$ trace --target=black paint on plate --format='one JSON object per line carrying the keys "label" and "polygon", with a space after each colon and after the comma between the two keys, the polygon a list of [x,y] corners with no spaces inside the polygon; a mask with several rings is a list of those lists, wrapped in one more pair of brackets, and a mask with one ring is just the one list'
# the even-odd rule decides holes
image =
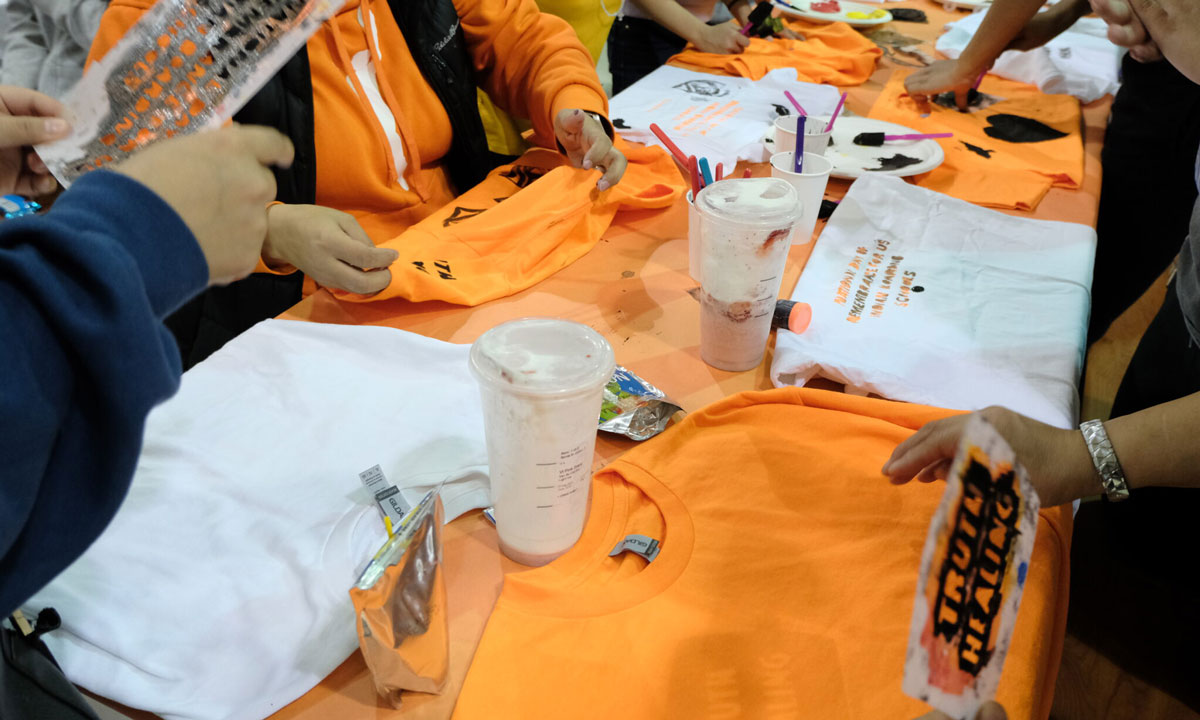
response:
{"label": "black paint on plate", "polygon": [[876,158],[881,166],[874,168],[864,168],[864,170],[871,171],[887,171],[896,170],[911,166],[922,162],[920,158],[915,158],[901,154],[897,154],[893,156]]}

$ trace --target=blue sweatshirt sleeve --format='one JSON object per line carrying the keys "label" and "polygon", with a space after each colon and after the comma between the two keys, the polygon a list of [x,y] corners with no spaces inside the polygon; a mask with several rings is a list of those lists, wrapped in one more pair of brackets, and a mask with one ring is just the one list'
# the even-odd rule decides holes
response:
{"label": "blue sweatshirt sleeve", "polygon": [[117,173],[96,170],[77,181],[45,215],[0,222],[0,613],[8,614],[83,553],[111,520],[126,493],[140,449],[147,412],[177,390],[182,372],[178,352],[162,319],[204,288],[208,280],[205,258],[190,230],[167,204],[140,183]]}

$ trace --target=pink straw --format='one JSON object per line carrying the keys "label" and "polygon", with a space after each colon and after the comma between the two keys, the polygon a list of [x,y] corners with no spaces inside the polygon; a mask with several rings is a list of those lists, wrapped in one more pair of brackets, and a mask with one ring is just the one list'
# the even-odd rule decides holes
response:
{"label": "pink straw", "polygon": [[847,93],[843,92],[832,116],[826,127],[826,132],[831,132],[835,122],[839,115],[843,107],[847,97]]}
{"label": "pink straw", "polygon": [[951,132],[944,133],[918,134],[884,135],[884,141],[911,141],[927,139],[933,139],[950,138],[955,135]]}
{"label": "pink straw", "polygon": [[971,89],[977,89],[981,83],[984,77],[987,73],[986,69],[985,71],[981,72],[977,78]]}
{"label": "pink straw", "polygon": [[790,92],[785,90],[784,93],[787,98],[796,109],[800,115],[807,115],[807,112],[805,110]]}

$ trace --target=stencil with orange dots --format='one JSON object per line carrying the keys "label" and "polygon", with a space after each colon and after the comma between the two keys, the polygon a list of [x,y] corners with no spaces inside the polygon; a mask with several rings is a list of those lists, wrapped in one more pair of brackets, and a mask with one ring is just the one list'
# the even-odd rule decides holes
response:
{"label": "stencil with orange dots", "polygon": [[159,0],[100,62],[94,64],[65,100],[74,131],[68,139],[36,148],[41,158],[64,186],[89,171],[120,160],[154,142],[206,128],[218,127],[231,118],[342,4],[345,0],[258,0],[252,3],[217,0]]}

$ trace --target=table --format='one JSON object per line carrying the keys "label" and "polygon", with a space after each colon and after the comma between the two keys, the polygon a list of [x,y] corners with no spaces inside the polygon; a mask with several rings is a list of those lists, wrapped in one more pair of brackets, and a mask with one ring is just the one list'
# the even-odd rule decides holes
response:
{"label": "table", "polygon": [[[659,386],[688,412],[738,392],[769,389],[770,351],[758,369],[742,373],[723,372],[705,365],[699,355],[699,304],[693,293],[698,286],[687,274],[686,208],[682,200],[667,211],[623,212],[593,251],[549,279],[521,293],[471,309],[434,301],[417,304],[396,300],[362,304],[341,302],[325,291],[317,291],[281,317],[314,322],[389,326],[454,343],[469,343],[498,323],[531,315],[555,316],[590,325],[610,341],[621,364]],[[499,590],[503,573],[526,569],[499,555],[494,530],[477,510],[449,524],[445,533],[448,594],[467,599],[454,615],[451,643],[470,642],[482,629]],[[378,698],[360,653],[356,652],[318,686],[271,717],[283,720],[328,718],[443,717],[448,714],[445,701],[435,697],[415,698],[402,714]],[[1081,190],[1052,189],[1034,212],[1008,211],[1014,215],[1095,225],[1099,199],[1101,145],[1111,99],[1106,98],[1084,106],[1085,179]],[[943,24],[963,15],[931,2],[916,0],[887,7],[913,7],[927,12],[929,25],[893,22],[884,29],[922,40],[928,53]],[[862,86],[850,88],[846,109],[865,116],[897,66],[886,52],[872,78]],[[633,446],[634,442],[602,434],[597,443],[596,466],[603,466]],[[791,292],[812,248],[812,243],[791,249],[781,294]],[[1056,669],[1065,625],[1065,611],[1046,652],[1047,665]],[[826,197],[840,199],[849,187],[849,181],[832,179]],[[1055,529],[1069,540],[1070,516],[1066,512]],[[1047,715],[1054,677],[1042,691]],[[768,164],[750,166],[756,176],[769,176]],[[131,710],[130,717],[151,717]],[[1059,594],[1065,610],[1065,587]]]}
{"label": "table", "polygon": [[[610,340],[620,363],[658,385],[689,412],[734,393],[770,388],[770,352],[756,371],[728,373],[708,367],[699,357],[699,304],[692,294],[698,285],[687,275],[686,207],[682,201],[668,211],[623,213],[592,252],[547,280],[519,294],[470,309],[437,302],[416,304],[400,301],[360,304],[342,303],[323,291],[308,297],[282,317],[319,322],[385,325],[456,343],[469,343],[495,324],[530,315],[552,315],[587,324]],[[395,712],[376,697],[361,656],[357,653],[315,689],[274,716],[279,719],[386,717]],[[1081,190],[1052,189],[1034,212],[1008,211],[1014,215],[1095,225],[1100,187],[1100,150],[1111,99],[1106,98],[1084,106],[1085,180]],[[447,556],[460,549],[475,574],[487,565],[483,558],[496,551],[494,532],[478,511],[453,522],[446,531]],[[930,17],[930,24],[892,23],[888,29],[926,41],[929,53],[942,25],[962,15],[930,2],[905,2],[896,6],[920,8]],[[849,91],[846,107],[855,114],[866,115],[897,66],[885,54],[870,81]],[[603,433],[597,442],[597,465],[607,464],[635,444]],[[813,246],[795,246],[789,256],[783,287],[786,292],[794,286]],[[839,200],[849,188],[849,181],[833,179],[826,196]],[[500,557],[504,572],[519,572],[524,568]],[[769,165],[751,166],[755,176],[769,176]],[[426,717],[418,705],[414,717]]]}

